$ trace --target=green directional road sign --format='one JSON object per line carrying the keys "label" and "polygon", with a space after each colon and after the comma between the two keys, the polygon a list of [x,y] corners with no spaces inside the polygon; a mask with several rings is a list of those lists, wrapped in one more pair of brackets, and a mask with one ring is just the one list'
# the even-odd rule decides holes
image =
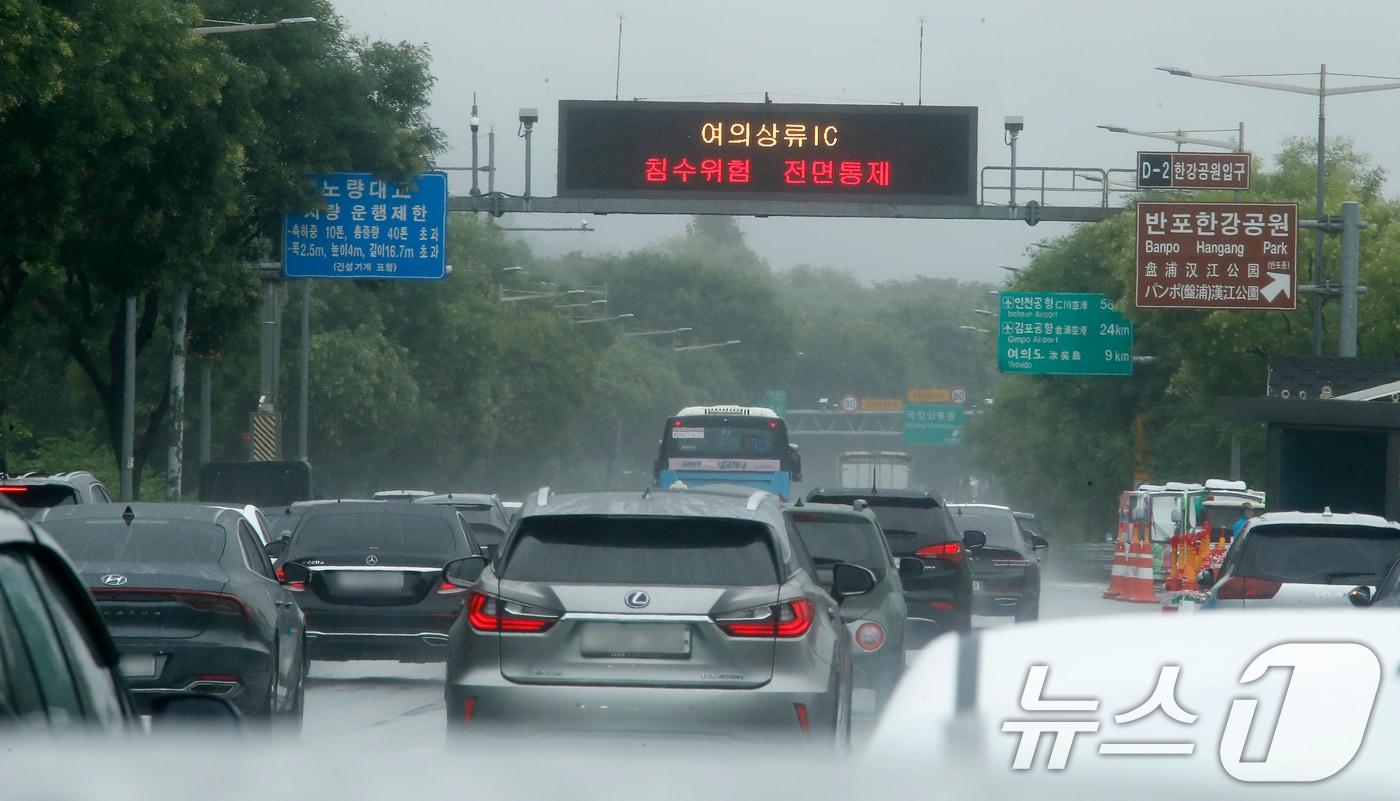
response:
{"label": "green directional road sign", "polygon": [[1132,375],[1133,326],[1103,295],[1086,293],[1001,292],[999,296],[998,344],[998,366],[1002,373],[1092,375]]}
{"label": "green directional road sign", "polygon": [[780,417],[786,415],[788,397],[786,389],[769,389],[764,392],[760,405],[774,410]]}
{"label": "green directional road sign", "polygon": [[904,410],[903,442],[907,444],[955,445],[961,442],[963,438],[964,407],[955,405],[905,403]]}

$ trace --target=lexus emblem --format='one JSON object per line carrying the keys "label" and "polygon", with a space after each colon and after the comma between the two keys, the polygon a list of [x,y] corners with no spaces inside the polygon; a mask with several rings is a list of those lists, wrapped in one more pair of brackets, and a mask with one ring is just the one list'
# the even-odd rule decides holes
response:
{"label": "lexus emblem", "polygon": [[101,577],[102,583],[109,586],[118,586],[125,585],[128,581],[127,577],[119,574],[108,574]]}
{"label": "lexus emblem", "polygon": [[370,554],[372,555],[367,556],[365,561],[366,565],[370,565],[371,566],[379,564],[379,557],[376,555]]}
{"label": "lexus emblem", "polygon": [[634,591],[627,594],[625,598],[625,602],[628,607],[637,609],[643,608],[649,605],[651,599],[648,593],[644,591]]}

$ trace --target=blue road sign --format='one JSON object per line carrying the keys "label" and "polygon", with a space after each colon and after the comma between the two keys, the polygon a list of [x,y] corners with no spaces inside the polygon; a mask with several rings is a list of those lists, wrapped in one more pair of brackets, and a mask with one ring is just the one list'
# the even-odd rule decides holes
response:
{"label": "blue road sign", "polygon": [[447,182],[445,173],[434,172],[419,175],[413,188],[401,187],[368,173],[334,173],[313,178],[325,205],[321,208],[307,213],[287,215],[284,224],[283,264],[286,278],[419,279],[443,279],[446,274],[446,234]]}

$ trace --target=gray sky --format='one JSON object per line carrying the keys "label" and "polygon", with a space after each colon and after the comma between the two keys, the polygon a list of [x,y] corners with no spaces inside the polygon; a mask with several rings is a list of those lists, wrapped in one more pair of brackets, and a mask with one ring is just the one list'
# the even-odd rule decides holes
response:
{"label": "gray sky", "polygon": [[[1214,74],[1314,72],[1325,62],[1329,71],[1383,76],[1400,74],[1393,38],[1400,29],[1400,1],[1337,0],[1326,6],[1298,0],[1174,0],[1004,0],[1000,2],[717,0],[701,3],[666,0],[509,0],[487,3],[454,0],[333,0],[355,31],[375,38],[428,44],[434,57],[433,120],[449,134],[444,164],[470,163],[469,106],[476,90],[483,124],[497,128],[498,189],[518,194],[523,189],[523,142],[515,137],[518,107],[539,107],[532,190],[537,196],[554,194],[557,100],[613,98],[618,14],[624,16],[621,98],[761,101],[766,89],[776,102],[916,102],[919,24],[925,19],[923,103],[979,106],[979,167],[1008,164],[1002,117],[1020,113],[1027,121],[1017,157],[1022,165],[1132,168],[1136,150],[1171,149],[1168,143],[1100,131],[1096,124],[1116,124],[1142,130],[1245,127],[1246,143],[1258,159],[1271,160],[1285,137],[1316,134],[1316,98],[1173,77],[1152,68],[1166,64]],[[1024,265],[1026,244],[1067,231],[1063,224],[999,222],[747,218],[740,221],[752,246],[777,269],[805,262],[838,267],[872,280],[917,275],[1000,281],[999,264]],[[1328,136],[1349,136],[1382,167],[1400,166],[1400,91],[1328,98]],[[528,240],[537,253],[626,251],[683,231],[684,217],[610,216],[591,219],[597,233],[533,233]],[[576,225],[579,217],[507,217],[505,225]],[[451,191],[465,194],[470,180],[459,172]],[[1314,76],[1273,79],[1317,84]]]}

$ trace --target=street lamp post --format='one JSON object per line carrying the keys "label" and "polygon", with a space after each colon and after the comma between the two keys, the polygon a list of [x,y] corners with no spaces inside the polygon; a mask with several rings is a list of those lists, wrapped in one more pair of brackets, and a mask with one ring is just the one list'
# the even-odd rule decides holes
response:
{"label": "street lamp post", "polygon": [[1243,152],[1244,130],[1244,122],[1238,125],[1238,139],[1234,141],[1205,139],[1186,135],[1198,133],[1219,133],[1232,131],[1237,129],[1204,129],[1168,131],[1141,131],[1115,125],[1098,125],[1097,127],[1106,131],[1162,140],[1177,144],[1180,151],[1180,145],[1187,144],[1218,148],[1235,152]]}
{"label": "street lamp post", "polygon": [[623,332],[623,336],[635,337],[673,335],[692,332],[694,328],[688,327],[682,327],[673,329],[659,330],[641,331]]}
{"label": "street lamp post", "polygon": [[579,226],[569,227],[513,227],[493,226],[496,230],[518,232],[522,231],[535,232],[594,232],[595,230],[588,221],[584,220]]}
{"label": "street lamp post", "polygon": [[197,35],[214,35],[273,30],[304,24],[313,24],[318,21],[313,17],[297,17],[295,18],[285,18],[271,23],[245,23],[207,19],[203,22],[220,23],[216,25],[196,27],[190,30]]}
{"label": "street lamp post", "polygon": [[673,347],[672,350],[675,352],[694,351],[721,348],[742,344],[740,340],[735,339],[722,342],[707,343],[703,344]]}
{"label": "street lamp post", "polygon": [[619,321],[634,318],[635,315],[631,313],[623,313],[615,315],[595,318],[570,320],[571,323],[578,325]]}
{"label": "street lamp post", "polygon": [[[1157,139],[1175,143],[1179,153],[1183,144],[1191,144],[1222,149],[1238,153],[1244,153],[1244,122],[1241,121],[1236,129],[1197,129],[1191,130],[1179,129],[1174,132],[1133,130],[1122,126],[1108,125],[1100,125],[1096,127],[1112,132]],[[1233,141],[1227,141],[1197,138],[1186,134],[1207,133],[1222,133],[1237,130],[1237,138]],[[1233,196],[1234,202],[1239,202],[1241,192],[1235,189]],[[1151,199],[1152,193],[1149,188],[1145,193],[1147,198]],[[1097,180],[1090,176],[1080,176],[1089,180]]]}
{"label": "street lamp post", "polygon": [[[1316,217],[1319,227],[1315,229],[1313,276],[1313,285],[1322,286],[1325,232],[1324,204],[1325,200],[1325,101],[1328,96],[1383,91],[1400,89],[1400,80],[1353,86],[1327,87],[1327,67],[1323,63],[1317,73],[1318,83],[1315,87],[1260,80],[1253,76],[1229,76],[1201,74],[1175,67],[1158,67],[1157,69],[1176,76],[1314,96],[1318,98],[1318,117],[1316,163]],[[1313,356],[1322,355],[1322,338],[1324,294],[1315,293],[1313,303]]]}

